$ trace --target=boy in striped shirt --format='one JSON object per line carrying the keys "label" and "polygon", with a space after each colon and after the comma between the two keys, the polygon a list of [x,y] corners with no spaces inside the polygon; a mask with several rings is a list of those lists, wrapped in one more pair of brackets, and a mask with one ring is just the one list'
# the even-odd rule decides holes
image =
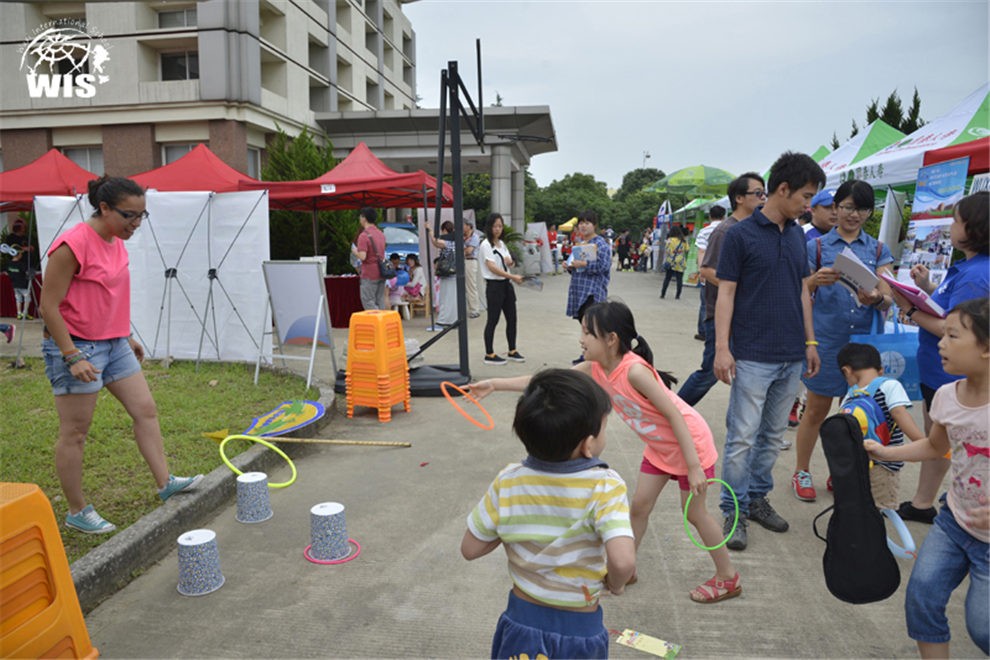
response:
{"label": "boy in striped shirt", "polygon": [[618,596],[635,570],[635,548],[625,485],[621,477],[598,458],[604,449],[607,416],[612,407],[608,395],[587,375],[570,369],[548,369],[535,374],[517,403],[513,429],[528,451],[525,461],[504,467],[470,515],[460,551],[469,560],[484,556],[504,543],[513,584],[506,610],[499,619],[492,645],[492,658],[535,657],[603,658],[608,656],[608,638],[598,600],[603,588]]}

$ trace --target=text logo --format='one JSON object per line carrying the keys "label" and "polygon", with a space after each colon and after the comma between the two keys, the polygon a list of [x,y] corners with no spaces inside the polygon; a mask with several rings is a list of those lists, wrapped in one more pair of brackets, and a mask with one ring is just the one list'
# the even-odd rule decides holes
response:
{"label": "text logo", "polygon": [[91,98],[95,96],[97,87],[110,81],[105,71],[105,65],[111,59],[108,46],[100,33],[90,28],[83,22],[70,19],[60,19],[40,25],[36,30],[33,37],[29,37],[20,51],[22,55],[20,69],[25,75],[29,96],[34,99],[49,98]]}

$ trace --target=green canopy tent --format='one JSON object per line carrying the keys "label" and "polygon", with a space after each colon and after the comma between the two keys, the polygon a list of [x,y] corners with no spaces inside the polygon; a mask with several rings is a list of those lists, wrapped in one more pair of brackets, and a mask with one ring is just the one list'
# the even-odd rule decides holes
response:
{"label": "green canopy tent", "polygon": [[855,136],[832,152],[825,158],[819,162],[827,177],[835,173],[846,169],[905,137],[904,133],[881,120],[877,119],[862,130]]}

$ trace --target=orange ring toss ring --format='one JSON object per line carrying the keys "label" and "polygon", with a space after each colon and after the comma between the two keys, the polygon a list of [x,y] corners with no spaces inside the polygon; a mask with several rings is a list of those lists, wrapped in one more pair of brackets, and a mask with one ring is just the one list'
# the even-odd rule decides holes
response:
{"label": "orange ring toss ring", "polygon": [[[463,417],[482,430],[492,430],[494,427],[494,422],[491,416],[478,400],[473,397],[469,392],[449,381],[443,381],[440,385],[442,393],[445,397]],[[465,411],[454,399],[447,390],[448,386],[452,387],[466,399],[478,407],[478,408],[488,421],[488,426],[484,425],[465,412]]]}

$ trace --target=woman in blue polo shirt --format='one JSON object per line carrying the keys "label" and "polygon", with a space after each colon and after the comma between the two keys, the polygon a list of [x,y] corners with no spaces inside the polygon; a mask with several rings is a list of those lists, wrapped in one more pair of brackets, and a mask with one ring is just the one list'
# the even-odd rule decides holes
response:
{"label": "woman in blue polo shirt", "polygon": [[874,290],[853,293],[839,282],[840,274],[833,266],[837,255],[848,248],[871,270],[877,273],[888,270],[888,266],[893,260],[889,249],[861,229],[874,210],[874,190],[867,182],[850,179],[839,186],[834,195],[834,204],[838,213],[838,222],[828,233],[807,242],[809,269],[812,274],[805,282],[814,297],[813,318],[821,365],[820,371],[813,377],[802,379],[807,388],[807,405],[797,430],[795,448],[795,471],[792,477],[792,489],[797,498],[804,501],[815,501],[816,497],[809,466],[821,424],[830,411],[834,398],[845,394],[848,386],[837,362],[838,351],[849,342],[851,334],[869,334],[874,317],[892,305],[890,290],[882,280]]}
{"label": "woman in blue polo shirt", "polygon": [[[913,266],[910,273],[916,285],[930,294],[933,300],[946,311],[967,300],[979,298],[986,299],[990,292],[990,191],[981,191],[965,198],[956,204],[950,231],[951,246],[964,253],[965,259],[957,263],[949,269],[942,283],[936,287],[930,280],[928,268],[921,264]],[[917,357],[925,409],[924,421],[926,434],[932,425],[928,415],[936,389],[961,377],[944,372],[938,350],[938,344],[944,333],[944,320],[916,309],[905,299],[895,292],[894,297],[900,309],[919,326],[919,346]],[[944,476],[950,465],[949,459],[943,458],[923,462],[916,492],[912,500],[901,503],[898,512],[903,519],[931,523],[937,513],[934,502]]]}

